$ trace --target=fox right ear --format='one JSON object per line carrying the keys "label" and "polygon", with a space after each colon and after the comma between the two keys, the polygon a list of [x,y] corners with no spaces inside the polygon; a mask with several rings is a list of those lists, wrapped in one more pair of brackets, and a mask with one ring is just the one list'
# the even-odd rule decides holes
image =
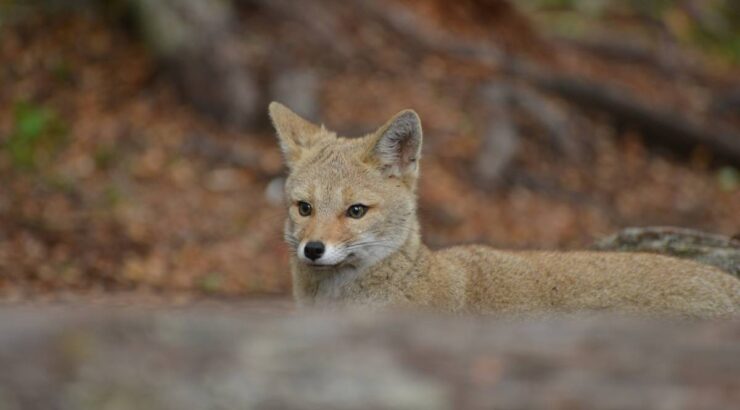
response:
{"label": "fox right ear", "polygon": [[384,172],[390,176],[405,178],[409,177],[413,180],[418,174],[418,165],[422,142],[422,131],[421,124],[418,114],[412,110],[405,110],[398,113],[375,133],[374,144],[372,151],[373,156]]}
{"label": "fox right ear", "polygon": [[289,167],[300,158],[301,151],[309,147],[317,138],[322,128],[304,119],[285,106],[277,102],[272,102],[269,106],[269,114],[278,137],[280,145],[285,157],[286,163]]}

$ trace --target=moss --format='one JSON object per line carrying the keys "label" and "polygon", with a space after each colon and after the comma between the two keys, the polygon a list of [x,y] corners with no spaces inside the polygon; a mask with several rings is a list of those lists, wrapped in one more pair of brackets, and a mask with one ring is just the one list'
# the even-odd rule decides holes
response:
{"label": "moss", "polygon": [[14,108],[14,125],[8,140],[2,145],[2,149],[7,152],[12,162],[17,168],[29,170],[36,169],[50,163],[66,142],[66,127],[57,114],[52,110],[46,107],[27,102],[17,102]]}
{"label": "moss", "polygon": [[216,272],[212,272],[201,278],[199,282],[199,287],[204,291],[210,293],[216,293],[222,290],[223,279],[221,274]]}

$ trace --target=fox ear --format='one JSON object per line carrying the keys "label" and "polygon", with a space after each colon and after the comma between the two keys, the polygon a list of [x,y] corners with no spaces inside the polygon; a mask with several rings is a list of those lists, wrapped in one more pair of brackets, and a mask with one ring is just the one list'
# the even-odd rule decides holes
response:
{"label": "fox ear", "polygon": [[422,130],[420,118],[414,110],[405,110],[400,112],[375,132],[375,144],[372,151],[375,159],[379,162],[381,169],[390,176],[403,177],[414,176],[418,175],[418,164],[422,142]]}
{"label": "fox ear", "polygon": [[285,106],[277,102],[271,102],[269,106],[269,114],[278,137],[280,145],[285,157],[286,163],[289,167],[300,158],[301,151],[311,146],[317,139],[322,127],[314,124],[304,119]]}

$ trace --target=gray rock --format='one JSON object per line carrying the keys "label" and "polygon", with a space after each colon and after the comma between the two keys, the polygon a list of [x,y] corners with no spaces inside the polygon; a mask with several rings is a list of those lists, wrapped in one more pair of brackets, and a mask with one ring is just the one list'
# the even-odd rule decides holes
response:
{"label": "gray rock", "polygon": [[732,408],[740,399],[740,322],[688,322],[608,316],[571,316],[525,320],[509,318],[394,313],[342,312],[261,313],[251,308],[193,308],[176,311],[132,309],[46,308],[4,308],[0,313],[0,409],[316,409],[453,409],[501,408],[510,409],[549,408],[616,409]]}
{"label": "gray rock", "polygon": [[271,100],[279,102],[289,107],[294,111],[303,117],[315,122],[320,120],[319,82],[318,75],[312,70],[304,68],[294,68],[280,71],[275,74],[273,79],[270,84],[270,92]]}
{"label": "gray rock", "polygon": [[615,234],[598,241],[592,248],[599,250],[660,253],[681,258],[691,259],[717,267],[731,273],[740,278],[740,241],[729,237],[689,229],[672,227],[634,227],[625,229]]}
{"label": "gray rock", "polygon": [[229,1],[169,0],[128,0],[137,20],[142,36],[155,56],[160,59],[178,86],[186,100],[199,110],[218,119],[228,126],[239,128],[251,126],[265,114],[261,104],[257,83],[248,66],[236,28],[237,24],[235,13]]}

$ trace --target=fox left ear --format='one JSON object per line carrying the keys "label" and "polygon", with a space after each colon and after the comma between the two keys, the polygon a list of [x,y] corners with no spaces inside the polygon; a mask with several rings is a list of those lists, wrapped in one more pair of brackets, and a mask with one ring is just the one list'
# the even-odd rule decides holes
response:
{"label": "fox left ear", "polygon": [[302,151],[310,146],[320,137],[321,127],[304,119],[285,106],[277,102],[272,102],[269,106],[269,114],[276,130],[280,145],[285,157],[286,162],[289,168],[299,159]]}
{"label": "fox left ear", "polygon": [[390,176],[403,177],[414,176],[418,175],[418,165],[422,142],[422,130],[420,118],[414,110],[405,110],[398,113],[375,133],[375,144],[373,148],[373,156],[379,162],[382,169]]}

